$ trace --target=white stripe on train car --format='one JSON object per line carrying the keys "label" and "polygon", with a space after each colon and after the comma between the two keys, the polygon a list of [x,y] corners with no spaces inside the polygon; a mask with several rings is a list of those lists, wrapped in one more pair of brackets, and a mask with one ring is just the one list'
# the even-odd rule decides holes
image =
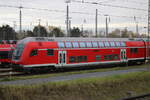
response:
{"label": "white stripe on train car", "polygon": [[23,65],[23,67],[33,67],[46,66],[54,66],[59,68],[62,67],[66,67],[71,66],[72,67],[77,66],[90,65],[94,65],[103,64],[107,64],[120,63],[127,63],[129,59],[130,60],[140,60],[145,59],[143,57],[141,58],[133,58],[127,59],[127,60],[123,62],[119,60],[120,61],[110,61],[96,62],[85,63],[81,63],[67,64],[60,64],[62,65],[53,63],[47,64],[39,64],[27,65]]}
{"label": "white stripe on train car", "polygon": [[12,49],[10,48],[0,48],[0,50],[3,49],[1,50],[8,49]]}
{"label": "white stripe on train car", "polygon": [[[76,66],[86,66],[86,65],[114,64],[114,63],[124,63],[120,61],[90,62],[90,63],[75,63],[75,64],[63,64],[63,65],[56,65],[56,68],[61,68],[61,67],[70,67],[71,66],[71,67],[76,67]],[[124,62],[125,63],[125,62]]]}
{"label": "white stripe on train car", "polygon": [[120,63],[120,61],[106,61],[104,62],[94,62],[86,63],[82,63],[68,64],[61,64],[63,65],[51,63],[52,64],[39,64],[27,65],[23,65],[23,67],[33,67],[46,66],[51,66],[60,67],[63,66],[61,67],[68,66],[75,66],[79,65],[77,66],[84,65],[91,65],[96,64],[94,65],[101,64],[105,64],[109,63],[107,64],[112,63]]}
{"label": "white stripe on train car", "polygon": [[142,57],[140,58],[130,58],[127,60],[141,60],[146,58]]}
{"label": "white stripe on train car", "polygon": [[53,63],[49,64],[39,64],[27,65],[23,65],[23,67],[33,67],[46,66],[55,66],[57,64],[51,64]]}

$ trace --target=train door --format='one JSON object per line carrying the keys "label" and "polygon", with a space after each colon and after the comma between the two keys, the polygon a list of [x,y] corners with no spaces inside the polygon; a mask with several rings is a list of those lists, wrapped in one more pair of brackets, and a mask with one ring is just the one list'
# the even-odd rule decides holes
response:
{"label": "train door", "polygon": [[121,49],[120,58],[121,56],[121,62],[127,62],[127,60],[126,49]]}
{"label": "train door", "polygon": [[58,62],[59,66],[61,66],[65,65],[67,60],[67,55],[66,57],[67,52],[65,51],[59,51],[58,54]]}

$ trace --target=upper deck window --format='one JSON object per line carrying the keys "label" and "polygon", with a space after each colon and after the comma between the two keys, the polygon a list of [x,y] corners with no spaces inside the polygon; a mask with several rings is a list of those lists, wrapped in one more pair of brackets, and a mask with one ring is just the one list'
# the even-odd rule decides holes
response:
{"label": "upper deck window", "polygon": [[90,42],[86,42],[87,47],[92,47],[92,43]]}
{"label": "upper deck window", "polygon": [[115,43],[114,42],[110,42],[111,47],[115,47]]}
{"label": "upper deck window", "polygon": [[99,46],[102,47],[104,47],[104,43],[103,42],[99,42]]}
{"label": "upper deck window", "polygon": [[97,48],[98,47],[98,43],[96,42],[92,42],[94,48],[95,46]]}
{"label": "upper deck window", "polygon": [[64,42],[58,42],[58,47],[61,48],[65,48],[65,46]]}
{"label": "upper deck window", "polygon": [[116,42],[116,46],[119,47],[121,46],[120,42]]}
{"label": "upper deck window", "polygon": [[125,42],[121,42],[121,46],[124,47],[126,46]]}
{"label": "upper deck window", "polygon": [[110,46],[109,42],[105,42],[104,41],[105,47],[109,47]]}
{"label": "upper deck window", "polygon": [[74,48],[79,48],[79,46],[78,42],[74,42],[72,43]]}
{"label": "upper deck window", "polygon": [[80,42],[79,45],[80,43],[80,47],[85,48],[86,46],[85,42]]}
{"label": "upper deck window", "polygon": [[71,42],[67,42],[65,43],[67,48],[72,48],[72,46]]}

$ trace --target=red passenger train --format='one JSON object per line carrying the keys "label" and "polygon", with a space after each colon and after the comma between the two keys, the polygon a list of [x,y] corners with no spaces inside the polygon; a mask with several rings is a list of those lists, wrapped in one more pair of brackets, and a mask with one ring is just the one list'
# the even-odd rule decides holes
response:
{"label": "red passenger train", "polygon": [[11,63],[11,56],[13,51],[16,46],[16,41],[14,40],[0,40],[0,64],[2,65],[6,65],[10,63]]}
{"label": "red passenger train", "polygon": [[45,68],[60,68],[69,67],[88,66],[94,65],[109,64],[138,63],[146,62],[145,61],[145,60],[150,58],[148,44],[145,39],[140,39],[130,40],[126,38],[57,38],[37,37],[30,37],[22,40],[18,43],[16,48],[13,54],[12,60],[14,65],[16,66],[12,67],[17,70],[21,69],[26,70],[38,69]]}

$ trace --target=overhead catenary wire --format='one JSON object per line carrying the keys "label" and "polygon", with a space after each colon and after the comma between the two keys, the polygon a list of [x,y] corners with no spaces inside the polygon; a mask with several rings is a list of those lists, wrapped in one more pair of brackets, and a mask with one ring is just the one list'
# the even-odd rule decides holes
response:
{"label": "overhead catenary wire", "polygon": [[[98,0],[95,2],[101,3],[105,3],[118,2],[124,2],[128,3],[141,4],[139,5],[143,4],[141,5],[147,5],[148,2],[141,2],[133,0],[112,0],[104,1]],[[98,2],[99,1],[101,2]]]}
{"label": "overhead catenary wire", "polygon": [[[65,13],[67,11],[63,10],[53,10],[46,8],[40,8],[28,7],[22,6],[21,5],[22,9],[27,9],[36,10],[40,11],[38,10],[42,11],[55,12],[61,13]],[[132,18],[135,16],[123,16],[115,15],[107,14],[100,12],[100,14],[97,14],[101,16],[108,15],[113,17],[117,17],[128,18]],[[77,14],[90,15],[94,15],[94,13],[84,12],[74,11],[69,12],[73,14]],[[20,8],[20,6],[4,5],[0,5],[0,7],[4,7],[13,8]],[[136,18],[140,19],[144,19],[146,18],[140,17],[137,16]]]}
{"label": "overhead catenary wire", "polygon": [[79,3],[84,3],[91,4],[104,6],[118,8],[127,9],[141,11],[146,11],[147,13],[147,10],[145,9],[137,8],[124,6],[114,5],[101,3],[93,2],[89,2],[85,1],[83,2],[75,0],[71,0],[74,2]]}
{"label": "overhead catenary wire", "polygon": [[[131,3],[137,4],[141,4],[144,5],[142,4],[147,5],[148,2],[141,2],[133,0],[122,0],[120,1]],[[119,1],[121,0],[117,0]]]}

